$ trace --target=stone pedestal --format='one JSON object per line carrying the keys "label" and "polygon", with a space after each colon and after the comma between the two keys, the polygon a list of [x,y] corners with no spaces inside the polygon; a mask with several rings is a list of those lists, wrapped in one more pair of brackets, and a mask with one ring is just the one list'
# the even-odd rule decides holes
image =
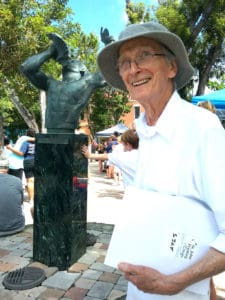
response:
{"label": "stone pedestal", "polygon": [[87,144],[87,136],[83,135],[69,134],[37,134],[36,139],[35,168],[35,183],[34,216],[33,239],[33,259],[49,266],[56,266],[61,270],[65,270],[79,259],[86,252],[86,226],[87,204],[87,160],[81,153],[81,145]]}

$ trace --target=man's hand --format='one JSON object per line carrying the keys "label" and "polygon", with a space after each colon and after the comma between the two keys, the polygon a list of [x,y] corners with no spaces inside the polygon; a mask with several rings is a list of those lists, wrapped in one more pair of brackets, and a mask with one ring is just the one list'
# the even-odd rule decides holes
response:
{"label": "man's hand", "polygon": [[156,270],[148,267],[129,264],[127,263],[120,263],[118,266],[119,270],[125,273],[125,278],[129,281],[133,283],[138,289],[146,293],[165,295],[173,295],[178,293],[187,287],[183,283],[175,280],[176,276],[172,275],[167,275],[163,274]]}
{"label": "man's hand", "polygon": [[49,48],[48,51],[49,49],[50,54],[52,59],[56,60],[58,54],[57,53],[57,49],[55,47],[54,43],[52,43]]}

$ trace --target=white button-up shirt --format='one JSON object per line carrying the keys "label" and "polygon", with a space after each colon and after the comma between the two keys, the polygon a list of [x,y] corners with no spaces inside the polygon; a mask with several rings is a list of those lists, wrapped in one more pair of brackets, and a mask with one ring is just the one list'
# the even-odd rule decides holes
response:
{"label": "white button-up shirt", "polygon": [[[136,121],[136,127],[139,138],[139,147],[134,185],[139,188],[158,192],[164,194],[182,196],[197,200],[214,212],[219,231],[219,233],[215,240],[210,245],[225,254],[225,186],[224,182],[225,178],[225,132],[217,116],[205,109],[196,106],[180,98],[177,92],[174,93],[162,113],[155,126],[148,126],[146,122],[145,112]],[[176,295],[171,296],[159,295],[144,293],[136,288],[133,284],[129,283],[128,288],[127,299],[131,300],[170,299],[198,300],[209,299],[209,295],[204,295],[196,294],[186,290]],[[162,219],[162,226],[167,226]]]}
{"label": "white button-up shirt", "polygon": [[136,172],[135,183],[137,187],[154,191],[175,195],[188,197],[201,201],[214,212],[216,220],[219,230],[219,234],[211,246],[225,254],[225,145],[225,132],[217,116],[205,109],[196,106],[180,98],[177,92],[174,92],[155,126],[147,126],[144,112],[136,122],[136,127],[139,138],[139,143],[138,160]]}

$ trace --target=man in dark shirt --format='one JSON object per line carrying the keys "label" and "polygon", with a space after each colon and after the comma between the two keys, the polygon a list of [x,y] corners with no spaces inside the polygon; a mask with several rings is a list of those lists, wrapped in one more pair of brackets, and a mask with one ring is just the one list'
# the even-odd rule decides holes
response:
{"label": "man in dark shirt", "polygon": [[18,178],[12,175],[7,174],[8,168],[8,161],[2,157],[0,157],[0,236],[12,234],[19,232],[23,230],[25,226],[25,219],[22,208],[23,194],[22,181]]}

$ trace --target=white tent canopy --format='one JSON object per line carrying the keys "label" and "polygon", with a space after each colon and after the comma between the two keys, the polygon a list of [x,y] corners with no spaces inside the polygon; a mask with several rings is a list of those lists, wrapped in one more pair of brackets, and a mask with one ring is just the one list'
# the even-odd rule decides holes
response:
{"label": "white tent canopy", "polygon": [[108,137],[114,134],[114,132],[118,132],[120,134],[124,133],[127,129],[128,131],[128,127],[123,124],[124,123],[120,123],[114,126],[109,128],[102,131],[97,132],[96,135],[98,137]]}

